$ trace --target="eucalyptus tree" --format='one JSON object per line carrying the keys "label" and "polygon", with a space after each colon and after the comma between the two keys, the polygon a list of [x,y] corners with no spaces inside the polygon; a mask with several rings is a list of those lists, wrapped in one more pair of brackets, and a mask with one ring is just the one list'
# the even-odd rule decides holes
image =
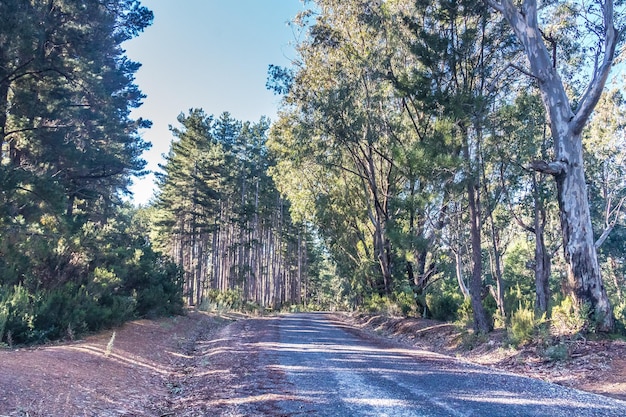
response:
{"label": "eucalyptus tree", "polygon": [[323,0],[317,2],[318,13],[315,24],[311,25],[308,40],[299,45],[300,63],[294,76],[292,85],[286,98],[286,105],[293,114],[297,114],[298,121],[310,129],[309,138],[318,145],[308,147],[315,152],[311,157],[318,163],[337,173],[343,171],[348,183],[354,185],[359,208],[355,210],[366,217],[357,226],[371,243],[373,261],[378,265],[381,281],[375,288],[382,294],[390,294],[393,288],[394,258],[389,232],[391,216],[390,199],[395,193],[397,174],[393,164],[392,139],[389,118],[395,112],[391,84],[386,78],[385,62],[390,51],[389,41],[381,30],[379,5],[360,0],[350,1]]}
{"label": "eucalyptus tree", "polygon": [[601,96],[615,58],[616,51],[623,39],[623,23],[613,1],[571,2],[566,4],[576,12],[575,24],[585,28],[580,32],[579,43],[589,39],[586,46],[589,78],[585,91],[580,97],[571,98],[558,70],[558,43],[549,32],[541,29],[540,9],[536,0],[524,0],[521,4],[510,0],[486,0],[509,24],[524,49],[528,59],[528,69],[522,70],[534,79],[540,91],[550,122],[550,127],[554,144],[554,161],[533,161],[533,169],[555,176],[557,187],[557,198],[559,203],[564,253],[567,266],[567,277],[571,292],[579,307],[586,303],[590,304],[593,317],[601,331],[613,330],[613,316],[603,283],[595,247],[584,168],[582,134],[586,124]]}
{"label": "eucalyptus tree", "polygon": [[375,266],[372,232],[362,196],[362,186],[359,179],[340,167],[332,166],[317,160],[322,143],[311,139],[309,135],[311,131],[299,118],[283,113],[281,117],[272,127],[268,145],[271,153],[277,162],[269,171],[277,185],[278,190],[291,202],[290,207],[291,215],[296,221],[310,224],[316,227],[337,268],[337,272],[349,282],[354,298],[362,300],[363,294],[379,287],[380,269]]}
{"label": "eucalyptus tree", "polygon": [[[402,277],[397,268],[401,257],[406,260],[405,273],[418,296],[438,272],[437,259],[444,245],[440,238],[450,202],[461,199],[464,191],[472,209],[471,217],[473,250],[472,295],[478,330],[487,331],[488,325],[482,306],[482,260],[480,184],[483,127],[495,89],[498,67],[509,46],[500,26],[489,23],[486,7],[481,2],[416,2],[408,1],[375,3],[358,1],[344,2],[320,1],[316,23],[310,30],[310,39],[300,47],[301,59],[294,73],[273,70],[285,83],[276,83],[282,88],[288,86],[283,117],[285,130],[274,136],[297,162],[283,163],[284,167],[296,171],[311,164],[326,167],[321,178],[331,171],[336,178],[346,178],[345,184],[362,183],[361,189],[346,187],[357,192],[348,215],[359,220],[366,214],[372,228],[371,248],[375,259],[392,259],[389,265],[379,262],[384,283],[386,287],[390,276]],[[368,230],[362,220],[350,222],[357,227],[343,230]],[[307,197],[318,208],[321,199]],[[321,225],[323,234],[329,223],[327,218]],[[388,239],[391,247],[380,246]]]}
{"label": "eucalyptus tree", "polygon": [[626,199],[626,187],[624,165],[626,161],[626,157],[624,153],[626,121],[626,103],[621,91],[617,89],[612,89],[601,98],[583,135],[583,143],[589,174],[589,182],[592,188],[591,199],[595,230],[600,232],[595,244],[597,248],[602,246],[616,226],[624,226],[624,203]]}
{"label": "eucalyptus tree", "polygon": [[[559,246],[555,241],[548,222],[554,213],[554,207],[550,203],[549,194],[553,192],[546,180],[546,175],[526,168],[526,161],[534,159],[545,159],[550,154],[551,140],[548,130],[545,113],[540,101],[540,97],[529,92],[531,86],[521,83],[522,89],[517,89],[515,98],[500,106],[493,116],[491,126],[493,138],[500,143],[495,145],[501,161],[508,161],[507,165],[501,165],[498,177],[494,180],[501,185],[508,214],[509,221],[534,237],[535,248],[533,266],[535,277],[535,302],[534,307],[539,316],[549,312],[549,303],[551,298],[549,281],[552,269],[551,264],[554,248]],[[519,229],[515,228],[510,234]]]}

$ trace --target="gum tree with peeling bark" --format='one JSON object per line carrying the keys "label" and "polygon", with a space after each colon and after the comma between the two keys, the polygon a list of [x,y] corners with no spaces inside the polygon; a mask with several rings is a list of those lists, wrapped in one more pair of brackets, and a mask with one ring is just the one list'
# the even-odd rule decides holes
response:
{"label": "gum tree with peeling bark", "polygon": [[525,0],[521,3],[510,0],[486,0],[489,5],[502,14],[523,46],[529,62],[529,74],[535,79],[540,90],[543,102],[549,116],[551,132],[554,140],[555,161],[534,161],[531,165],[535,170],[553,175],[556,181],[569,290],[578,306],[589,305],[599,331],[612,331],[614,326],[612,310],[603,284],[594,241],[583,162],[582,132],[602,93],[615,57],[615,52],[622,33],[616,29],[613,1],[596,2],[601,15],[602,43],[597,52],[596,65],[586,91],[574,109],[554,63],[554,58],[548,50],[538,22],[537,0]]}

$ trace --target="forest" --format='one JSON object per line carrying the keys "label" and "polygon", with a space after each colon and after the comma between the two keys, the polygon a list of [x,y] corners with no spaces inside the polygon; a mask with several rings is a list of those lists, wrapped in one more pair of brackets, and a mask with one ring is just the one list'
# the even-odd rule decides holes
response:
{"label": "forest", "polygon": [[266,87],[282,98],[277,120],[240,121],[227,112],[214,116],[197,107],[182,111],[171,127],[172,144],[157,175],[158,190],[148,206],[135,207],[129,200],[131,179],[147,175],[142,153],[151,146],[140,135],[152,122],[130,117],[145,97],[133,78],[141,64],[128,59],[122,45],[152,24],[153,14],[137,0],[4,0],[0,8],[0,344],[42,343],[114,326],[134,318],[181,314],[187,306],[203,309],[229,308],[257,314],[283,310],[356,310],[457,321],[483,333],[498,327],[528,331],[550,322],[577,332],[626,332],[625,157],[626,106],[621,73],[625,23],[622,2],[475,0],[310,0],[290,24],[298,34],[297,57],[288,68],[269,64]]}

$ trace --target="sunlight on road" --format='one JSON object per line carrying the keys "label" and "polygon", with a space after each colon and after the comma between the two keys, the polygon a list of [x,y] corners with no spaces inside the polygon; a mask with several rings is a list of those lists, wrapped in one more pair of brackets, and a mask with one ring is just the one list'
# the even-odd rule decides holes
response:
{"label": "sunlight on road", "polygon": [[[301,414],[349,416],[451,416],[456,417],[480,415],[489,416],[517,415],[530,416],[581,416],[604,415],[623,416],[624,404],[617,405],[607,400],[539,381],[498,372],[490,368],[471,365],[448,356],[405,348],[359,332],[342,323],[334,322],[323,314],[294,314],[277,318],[272,325],[278,332],[278,340],[267,340],[250,343],[250,349],[260,351],[268,357],[265,369],[271,373],[283,375],[290,385],[289,394],[307,401]],[[289,416],[294,406],[280,399],[277,404]]]}

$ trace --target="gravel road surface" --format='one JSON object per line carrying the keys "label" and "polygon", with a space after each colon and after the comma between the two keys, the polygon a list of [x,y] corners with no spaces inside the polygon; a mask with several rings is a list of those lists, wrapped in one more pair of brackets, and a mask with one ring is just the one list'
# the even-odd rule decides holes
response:
{"label": "gravel road surface", "polygon": [[[472,365],[448,357],[410,349],[365,334],[332,319],[331,315],[323,313],[283,315],[270,321],[272,335],[254,343],[259,363],[277,379],[274,385],[264,389],[263,398],[272,401],[272,415],[287,416],[554,416],[582,417],[587,416],[626,416],[626,403],[544,382]],[[248,403],[247,413],[254,411]]]}

